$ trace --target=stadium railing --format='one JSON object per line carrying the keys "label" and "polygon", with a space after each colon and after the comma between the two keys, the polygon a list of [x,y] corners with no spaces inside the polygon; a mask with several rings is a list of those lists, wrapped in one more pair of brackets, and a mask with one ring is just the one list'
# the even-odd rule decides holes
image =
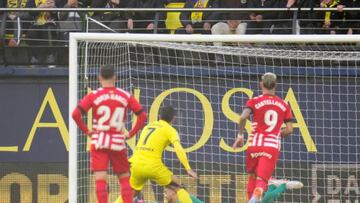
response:
{"label": "stadium railing", "polygon": [[[183,29],[179,18],[180,12],[188,11],[219,12],[231,12],[229,11],[243,12],[266,11],[287,13],[287,18],[268,20],[283,26],[276,26],[271,28],[271,32],[279,34],[301,34],[300,29],[305,30],[312,30],[313,32],[324,29],[320,27],[300,27],[301,22],[320,22],[324,19],[302,19],[299,14],[302,12],[329,12],[327,11],[337,12],[337,8],[241,8],[208,8],[204,9],[194,8],[181,8],[181,5],[170,4],[167,8],[73,8],[0,8],[0,18],[2,19],[0,23],[0,66],[17,65],[37,65],[66,66],[68,62],[67,49],[67,36],[69,32],[138,32],[144,32],[145,29],[139,29],[129,30],[125,28],[114,30],[106,26],[107,22],[103,21],[99,22],[90,17],[89,12],[127,12],[135,11],[148,12],[167,13],[167,17],[163,19],[155,18],[155,28],[152,32],[159,33],[175,33],[175,29]],[[42,31],[55,32],[55,37],[43,39],[29,39],[25,34],[32,30],[25,26],[32,23],[33,21],[17,18],[12,21],[6,19],[6,13],[15,12],[40,12],[39,11],[63,13],[77,13],[81,15],[74,15],[71,21],[65,20],[55,20],[56,26]],[[41,60],[34,60],[31,55],[34,49],[41,50],[45,53],[53,52],[53,57],[45,57]],[[89,29],[89,23],[94,23],[100,25],[101,30],[95,29]],[[344,12],[349,11],[360,11],[360,8],[344,8]],[[8,43],[10,39],[15,39],[16,44],[12,44]],[[210,23],[214,24],[225,20],[220,20]],[[164,23],[164,27],[157,26]],[[14,24],[10,28],[8,24]],[[34,44],[28,42],[40,42]],[[242,20],[242,22],[247,22],[247,20]],[[345,28],[337,28],[340,30]]]}

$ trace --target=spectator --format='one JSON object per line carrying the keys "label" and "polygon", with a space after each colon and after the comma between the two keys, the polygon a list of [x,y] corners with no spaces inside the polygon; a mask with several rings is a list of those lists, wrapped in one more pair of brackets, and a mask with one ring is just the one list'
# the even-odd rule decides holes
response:
{"label": "spectator", "polygon": [[[247,25],[246,21],[248,20],[248,13],[244,12],[228,12],[224,13],[221,13],[220,18],[223,21],[216,23],[216,24],[212,26],[211,31],[212,34],[233,34],[231,33],[240,34],[245,34]],[[220,7],[223,8],[247,8],[247,0],[222,0],[220,3]]]}
{"label": "spectator", "polygon": [[[4,38],[5,32],[4,34],[5,29],[5,25],[6,13],[2,12],[0,12],[0,51],[1,51],[2,51],[2,47],[5,42]],[[6,4],[5,6],[5,2],[4,0],[0,0],[0,8],[5,8]],[[2,53],[3,56],[3,53],[1,52],[0,53],[1,53]]]}
{"label": "spectator", "polygon": [[[175,33],[182,34],[195,34],[193,33],[202,34],[210,34],[211,32],[211,27],[214,22],[218,22],[220,19],[220,13],[216,12],[181,12],[180,16],[181,22],[184,28],[185,29],[178,29]],[[219,0],[186,0],[185,7],[186,8],[219,8]]]}
{"label": "spectator", "polygon": [[[32,26],[31,24],[27,33],[28,44],[33,47],[39,46],[44,46],[53,47],[54,43],[53,39],[56,39],[57,27],[55,22],[56,18],[56,13],[48,12],[31,12],[31,14],[34,19]],[[41,48],[31,52],[31,59],[30,63],[35,64],[45,62],[48,64],[55,64],[55,53],[54,49],[47,49]],[[55,8],[56,6],[54,0],[28,0],[27,5],[28,8]]]}
{"label": "spectator", "polygon": [[[274,24],[273,34],[291,34],[292,32],[293,24],[292,20],[293,16],[293,12],[289,11],[285,11],[287,12],[279,12],[279,14],[277,18],[275,19]],[[295,6],[295,0],[279,0],[278,4],[280,8],[290,8],[294,6]]]}
{"label": "spectator", "polygon": [[[7,42],[8,46],[12,46],[12,47],[16,46],[20,43],[20,39],[22,32],[21,32],[23,27],[24,29],[28,28],[28,23],[23,22],[19,23],[17,22],[20,22],[20,18],[23,20],[29,20],[29,16],[28,13],[23,13],[9,12],[8,14],[7,12],[6,23],[6,27],[7,31],[6,33],[10,35],[10,40],[9,38]],[[25,8],[26,6],[26,0],[22,1],[14,0],[7,0],[6,7],[9,8]]]}
{"label": "spectator", "polygon": [[[81,16],[83,17],[85,16],[81,13],[77,12],[60,12],[58,13],[59,25],[59,39],[64,41],[64,42],[68,40],[69,38],[69,33],[72,32],[78,32],[82,30],[81,21]],[[82,1],[74,0],[69,0],[66,2],[62,2],[65,4],[60,7],[69,8],[77,8],[86,7],[86,0]]]}
{"label": "spectator", "polygon": [[[109,29],[106,28],[102,26],[98,23],[99,22],[100,22],[104,25],[117,32],[123,32],[127,29],[132,29],[132,28],[129,23],[128,24],[130,18],[129,13],[125,12],[95,12],[93,16],[91,18],[97,21],[97,22],[91,20],[89,22],[89,29],[90,31],[99,32],[103,31],[105,32],[109,32]],[[128,4],[127,0],[109,0],[105,1],[99,0],[94,0],[92,1],[91,2],[91,8],[125,8],[129,5]]]}
{"label": "spectator", "polygon": [[[306,11],[302,12],[300,9],[300,11],[298,15],[298,19],[300,19],[299,23],[300,29],[300,34],[316,34],[320,28],[321,26],[319,21],[318,20],[320,16],[319,17],[319,12],[316,12],[312,10],[310,11]],[[295,6],[299,8],[311,8],[320,7],[320,1],[318,0],[288,0],[288,7]]]}
{"label": "spectator", "polygon": [[[128,28],[134,32],[137,32],[144,33],[142,32],[151,33],[155,31],[159,28],[162,30],[166,27],[163,20],[159,20],[160,18],[160,14],[156,12],[135,12],[129,17],[128,24]],[[128,5],[129,8],[164,8],[165,1],[161,0],[130,0],[129,4]]]}
{"label": "spectator", "polygon": [[[270,28],[273,26],[274,22],[272,21],[278,17],[277,12],[269,11],[271,12],[251,12],[249,16],[250,20],[247,25],[247,29],[246,34],[270,34]],[[251,0],[249,1],[248,2],[248,8],[277,8],[279,7],[278,2],[278,0]]]}
{"label": "spectator", "polygon": [[[320,29],[318,34],[337,34],[341,33],[341,30],[339,29],[341,26],[342,20],[344,16],[342,12],[334,12],[326,11],[328,12],[323,12],[320,19],[322,19],[321,26],[322,29]],[[322,0],[320,6],[320,7],[327,8],[336,8],[339,2],[337,1],[339,0]]]}
{"label": "spectator", "polygon": [[[162,12],[161,15],[160,19],[164,21],[165,25],[165,32],[168,33],[175,33],[176,30],[183,27],[182,26],[180,19],[180,16],[181,12]],[[185,4],[185,0],[166,0],[165,4],[166,4],[165,8],[184,8]]]}
{"label": "spectator", "polygon": [[[360,11],[346,11],[344,12],[345,20],[343,28],[345,29],[344,34],[360,34]],[[360,8],[360,0],[340,0],[339,5],[338,3],[337,8],[339,12],[343,12],[343,8],[350,7],[355,7]]]}

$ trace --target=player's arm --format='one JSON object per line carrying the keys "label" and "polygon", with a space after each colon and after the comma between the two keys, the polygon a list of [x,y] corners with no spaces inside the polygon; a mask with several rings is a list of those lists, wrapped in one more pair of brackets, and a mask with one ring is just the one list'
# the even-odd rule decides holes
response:
{"label": "player's arm", "polygon": [[293,128],[292,121],[289,121],[285,123],[285,129],[284,127],[281,131],[281,137],[285,137],[288,136],[293,133]]}
{"label": "player's arm", "polygon": [[287,109],[285,113],[285,117],[284,122],[285,124],[285,128],[282,129],[280,134],[282,138],[283,137],[284,137],[288,136],[293,133],[293,126],[292,124],[293,118],[290,107],[291,106],[287,105]]}
{"label": "player's arm", "polygon": [[180,141],[176,141],[173,143],[174,149],[179,160],[182,164],[186,170],[191,170],[190,164],[189,164],[186,153],[181,144],[180,145]]}
{"label": "player's arm", "polygon": [[243,111],[240,117],[239,122],[239,130],[238,135],[235,142],[234,141],[233,148],[236,148],[243,145],[244,141],[243,133],[244,133],[246,122],[247,120],[250,116],[251,112],[251,108],[247,107],[243,110]]}
{"label": "player's arm", "polygon": [[176,140],[176,141],[172,143],[177,156],[179,160],[186,170],[188,174],[192,177],[196,179],[197,178],[197,174],[192,170],[188,161],[188,159],[185,151],[180,143],[180,140]]}
{"label": "player's arm", "polygon": [[90,135],[91,133],[86,124],[83,122],[82,115],[87,113],[87,112],[90,108],[92,104],[91,96],[87,95],[89,96],[84,97],[84,98],[77,106],[72,113],[72,117],[73,119],[81,130],[87,135]]}
{"label": "player's arm", "polygon": [[169,141],[171,142],[173,146],[177,156],[179,160],[186,170],[189,176],[190,176],[195,179],[197,179],[197,174],[191,169],[186,153],[181,144],[179,136],[176,130],[172,130],[174,131],[169,131],[168,136]]}
{"label": "player's arm", "polygon": [[144,125],[147,119],[147,115],[145,111],[143,109],[140,103],[132,96],[129,99],[128,103],[128,107],[137,115],[137,119],[136,123],[133,128],[129,131],[128,138],[130,138],[134,136]]}

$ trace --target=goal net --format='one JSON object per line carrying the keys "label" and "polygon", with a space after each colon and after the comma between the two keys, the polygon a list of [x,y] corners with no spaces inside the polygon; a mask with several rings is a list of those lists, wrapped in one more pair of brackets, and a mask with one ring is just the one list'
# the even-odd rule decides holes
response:
{"label": "goal net", "polygon": [[[174,126],[178,130],[182,144],[187,152],[191,166],[199,175],[199,179],[195,181],[188,178],[171,147],[164,153],[163,161],[179,178],[188,191],[207,203],[239,203],[246,202],[246,187],[245,154],[246,146],[238,150],[230,148],[237,135],[237,123],[247,99],[260,94],[259,79],[264,72],[274,72],[278,77],[277,94],[290,104],[294,118],[294,133],[289,137],[282,140],[281,154],[274,177],[301,181],[304,185],[303,189],[286,191],[277,201],[282,202],[356,202],[360,194],[359,182],[360,160],[360,126],[360,68],[360,48],[355,42],[360,40],[359,36],[260,36],[149,35],[114,34],[71,34],[70,45],[70,113],[76,106],[78,101],[90,91],[100,87],[96,78],[100,67],[105,64],[112,64],[116,69],[118,86],[132,92],[148,113],[150,122],[157,119],[159,108],[163,105],[172,104],[178,112]],[[69,202],[96,202],[94,183],[94,179],[89,170],[89,160],[88,141],[70,118],[69,189]],[[149,182],[144,191],[146,201],[164,202],[163,188]],[[117,180],[111,175],[108,182],[111,203],[117,198],[119,191]],[[135,137],[128,142],[129,155],[136,142]],[[128,129],[136,119],[128,116]],[[251,130],[251,122],[246,123],[247,132]],[[91,113],[86,119],[91,122]]]}

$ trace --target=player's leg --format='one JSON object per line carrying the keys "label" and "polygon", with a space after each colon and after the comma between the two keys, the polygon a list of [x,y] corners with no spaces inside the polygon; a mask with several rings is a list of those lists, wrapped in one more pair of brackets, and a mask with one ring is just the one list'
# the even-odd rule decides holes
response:
{"label": "player's leg", "polygon": [[[133,202],[138,203],[143,201],[143,197],[142,196],[141,191],[144,185],[146,181],[139,181],[139,179],[135,178],[133,174],[133,172],[131,172],[129,182],[131,187],[133,191]],[[115,202],[116,203],[124,203],[121,193]],[[136,188],[138,189],[135,189]]]}
{"label": "player's leg", "polygon": [[248,149],[246,152],[246,170],[248,174],[247,190],[248,200],[251,198],[253,193],[256,186],[256,176],[255,174],[258,161],[257,157],[250,155],[252,154],[254,149],[252,148],[248,148]]}
{"label": "player's leg", "polygon": [[110,160],[112,165],[113,171],[117,175],[119,183],[120,189],[120,193],[122,197],[123,202],[126,203],[132,203],[133,201],[133,191],[130,185],[129,179],[130,179],[129,167],[129,163],[127,157],[127,153],[126,149],[121,151],[111,151],[109,152],[110,156]]}
{"label": "player's leg", "polygon": [[249,198],[249,203],[255,203],[260,202],[264,193],[267,189],[267,181],[264,179],[258,176],[256,176],[255,183],[255,189],[254,189],[250,199]]}
{"label": "player's leg", "polygon": [[249,201],[253,193],[256,186],[256,177],[255,173],[249,173],[248,176],[247,191]]}
{"label": "player's leg", "polygon": [[191,203],[192,201],[190,195],[181,185],[177,178],[173,174],[171,183],[166,186],[166,187],[170,187],[175,191],[176,191],[177,196],[179,201],[182,202]]}
{"label": "player's leg", "polygon": [[161,186],[170,187],[174,190],[175,190],[179,201],[182,202],[191,202],[191,199],[189,194],[185,189],[181,187],[180,183],[178,180],[168,168],[162,164],[157,164],[153,166],[152,171],[153,176],[151,179]]}
{"label": "player's leg", "polygon": [[124,203],[132,203],[133,201],[133,192],[129,182],[130,175],[127,171],[127,173],[122,173],[117,175],[118,177],[118,181],[119,181],[121,197],[122,197]]}
{"label": "player's leg", "polygon": [[279,187],[273,184],[270,184],[270,180],[269,182],[268,188],[265,194],[266,196],[266,194],[271,192],[277,189]]}
{"label": "player's leg", "polygon": [[299,181],[294,181],[283,179],[272,179],[274,178],[270,179],[268,185],[268,189],[263,198],[261,202],[262,203],[271,203],[281,196],[281,194],[285,192],[286,190],[299,189],[303,187],[303,183],[302,183]]}
{"label": "player's leg", "polygon": [[[145,164],[132,163],[130,169],[130,177],[129,181],[130,185],[133,190],[133,201],[138,203],[143,201],[141,191],[148,179],[150,178],[151,172],[152,167],[151,166],[143,165]],[[115,202],[116,203],[123,203],[122,197],[121,194]]]}
{"label": "player's leg", "polygon": [[282,184],[278,186],[272,184],[268,186],[268,189],[264,195],[264,196],[261,201],[261,203],[271,203],[277,199],[286,189],[286,184]]}
{"label": "player's leg", "polygon": [[151,171],[149,170],[149,166],[147,166],[143,164],[136,164],[132,163],[130,169],[130,184],[134,191],[134,200],[138,201],[136,202],[141,202],[143,199],[141,192],[144,186],[149,179],[150,177]]}
{"label": "player's leg", "polygon": [[[278,151],[275,149],[265,149],[260,151],[262,156],[258,156],[257,160],[258,160],[255,173],[256,175],[255,188],[251,198],[250,198],[249,202],[259,202],[261,199],[265,191],[266,192],[267,191],[268,181],[272,175],[273,171],[275,170],[276,164],[278,157]],[[259,153],[256,154],[259,155]]]}
{"label": "player's leg", "polygon": [[107,173],[109,157],[107,153],[103,150],[92,150],[91,153],[91,170],[93,173],[95,177],[95,187],[98,203],[108,203],[108,199],[107,184],[106,180],[107,178]]}
{"label": "player's leg", "polygon": [[107,203],[108,201],[107,183],[106,179],[107,177],[107,171],[98,171],[94,172],[96,188],[96,194],[98,202],[99,203]]}

